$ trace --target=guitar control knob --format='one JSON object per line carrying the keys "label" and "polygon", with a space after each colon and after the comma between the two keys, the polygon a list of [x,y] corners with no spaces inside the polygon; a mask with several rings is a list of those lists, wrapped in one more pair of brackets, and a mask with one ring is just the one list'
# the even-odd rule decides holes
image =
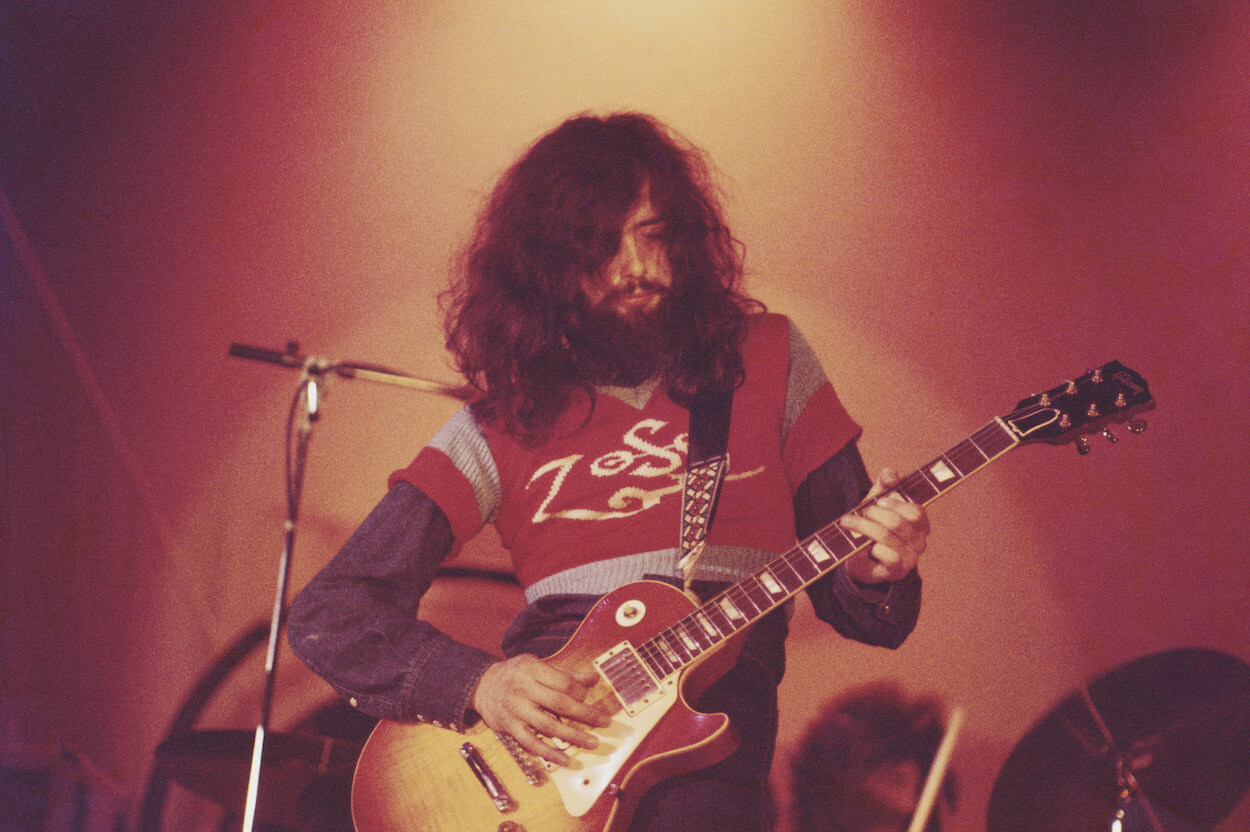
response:
{"label": "guitar control knob", "polygon": [[1109,429],[1111,428],[1104,427],[1101,433],[1104,438],[1109,442],[1114,444],[1114,443],[1118,442],[1118,437]]}
{"label": "guitar control knob", "polygon": [[1128,421],[1127,426],[1130,431],[1134,433],[1141,433],[1146,429],[1147,423],[1141,419],[1135,418]]}
{"label": "guitar control knob", "polygon": [[1087,455],[1090,451],[1090,446],[1088,437],[1084,436],[1080,436],[1075,441],[1076,447],[1080,455]]}

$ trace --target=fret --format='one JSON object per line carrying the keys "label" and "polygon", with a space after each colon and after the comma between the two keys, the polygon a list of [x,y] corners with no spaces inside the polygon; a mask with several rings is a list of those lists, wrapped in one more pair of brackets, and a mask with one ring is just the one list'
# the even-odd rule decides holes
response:
{"label": "fret", "polygon": [[897,490],[904,498],[913,503],[924,504],[936,497],[941,492],[931,484],[923,472],[917,472],[903,480]]}
{"label": "fret", "polygon": [[[826,535],[821,539],[832,549],[836,551],[840,558],[843,558],[856,550],[860,546],[853,538],[851,532],[843,527],[840,522],[836,521],[821,530],[821,534]],[[837,532],[837,537],[830,540],[828,535],[833,532]]]}
{"label": "fret", "polygon": [[894,488],[886,490],[882,495],[879,495],[878,500],[884,496],[892,496],[913,503],[918,502],[917,498],[913,492],[927,484],[923,478],[911,475],[902,479]]}
{"label": "fret", "polygon": [[729,598],[728,593],[723,593],[718,603],[720,608],[731,622],[739,620],[744,620],[746,616],[742,612],[733,602],[731,598]]}
{"label": "fret", "polygon": [[679,622],[674,631],[680,642],[684,647],[691,659],[697,656],[701,651],[699,646],[684,626]]}
{"label": "fret", "polygon": [[744,584],[740,582],[726,590],[726,596],[734,596],[734,605],[743,612],[746,618],[751,619],[763,611],[753,600],[746,591]]}
{"label": "fret", "polygon": [[636,647],[638,654],[649,667],[654,671],[657,669],[654,664],[656,657],[654,647],[648,642],[644,642]]}
{"label": "fret", "polygon": [[740,586],[745,594],[760,613],[771,608],[772,602],[768,594],[759,583],[758,575],[753,575],[741,582]]}
{"label": "fret", "polygon": [[723,610],[719,603],[714,602],[703,606],[703,609],[708,618],[722,635],[733,634],[737,629],[734,623]]}
{"label": "fret", "polygon": [[[838,560],[843,559],[855,550],[855,544],[847,538],[840,526],[836,522],[819,531],[814,537],[820,541],[834,556]],[[836,531],[840,534],[836,537],[829,537],[829,531]]]}
{"label": "fret", "polygon": [[802,544],[805,550],[813,562],[819,566],[823,565],[834,560],[834,555],[825,545],[818,535],[813,535]]}
{"label": "fret", "polygon": [[[833,527],[837,529],[847,541],[850,545],[850,551],[858,549],[862,543],[868,539],[866,536],[852,529],[847,528],[836,522]],[[858,517],[863,517],[858,508],[847,513],[847,515]]]}
{"label": "fret", "polygon": [[784,556],[788,565],[792,568],[799,577],[801,585],[819,576],[820,570],[805,550],[801,548],[796,548]]}
{"label": "fret", "polygon": [[940,457],[927,465],[926,470],[942,491],[957,483],[961,477],[960,474],[949,466],[943,458]]}
{"label": "fret", "polygon": [[774,565],[778,568],[771,569],[772,573],[787,593],[794,593],[803,586],[803,578],[785,554],[770,563],[770,567]]}
{"label": "fret", "polygon": [[695,656],[715,644],[695,621],[693,616],[687,616],[677,623],[677,627],[679,627],[681,632],[690,637],[695,643]]}
{"label": "fret", "polygon": [[959,469],[965,476],[977,470],[989,460],[986,456],[973,442],[965,440],[948,452],[948,457],[953,465]]}
{"label": "fret", "polygon": [[972,435],[970,439],[985,455],[987,459],[992,458],[1016,445],[1016,439],[1005,427],[995,420]]}
{"label": "fret", "polygon": [[663,636],[663,632],[651,640],[667,661],[673,665],[675,669],[683,663],[681,658],[678,654]]}
{"label": "fret", "polygon": [[713,623],[704,612],[698,611],[692,615],[696,621],[711,638],[718,641],[724,635]]}
{"label": "fret", "polygon": [[756,574],[758,579],[771,596],[779,596],[784,594],[785,590],[770,570],[766,568]]}
{"label": "fret", "polygon": [[723,635],[716,630],[706,618],[701,611],[697,611],[687,618],[688,626],[696,635],[701,647],[701,652],[707,651],[718,644],[723,639]]}
{"label": "fret", "polygon": [[671,661],[663,654],[655,640],[651,639],[639,646],[639,651],[644,661],[656,676],[658,678],[663,678],[676,670],[678,665],[675,661]]}
{"label": "fret", "polygon": [[929,486],[936,494],[940,494],[941,490],[939,485],[928,472],[922,468],[917,471],[926,481]]}
{"label": "fret", "polygon": [[960,458],[959,449],[965,444],[966,440],[950,449],[940,457],[943,463],[953,470],[958,477],[962,479],[969,471],[959,462]]}
{"label": "fret", "polygon": [[663,631],[660,635],[666,645],[679,657],[680,663],[684,665],[694,658],[697,654],[691,653],[680,636],[675,625]]}

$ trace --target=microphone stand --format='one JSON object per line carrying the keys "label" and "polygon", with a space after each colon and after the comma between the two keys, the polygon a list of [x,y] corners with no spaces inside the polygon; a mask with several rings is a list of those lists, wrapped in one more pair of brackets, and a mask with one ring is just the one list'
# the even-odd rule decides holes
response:
{"label": "microphone stand", "polygon": [[288,417],[286,445],[286,474],[287,514],[276,589],[270,625],[260,717],[256,729],[245,802],[241,832],[252,832],[255,821],[265,739],[271,717],[281,630],[284,622],[290,570],[308,447],[313,427],[320,415],[320,399],[332,373],[345,378],[355,378],[397,385],[465,400],[469,398],[470,390],[423,379],[375,365],[355,363],[333,363],[321,358],[299,354],[299,343],[291,341],[282,352],[232,342],[228,352],[230,356],[271,363],[301,371],[296,392]]}

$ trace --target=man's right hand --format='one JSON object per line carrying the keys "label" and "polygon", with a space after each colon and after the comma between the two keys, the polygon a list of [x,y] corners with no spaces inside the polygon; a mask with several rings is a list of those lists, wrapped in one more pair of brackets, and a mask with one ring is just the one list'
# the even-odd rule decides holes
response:
{"label": "man's right hand", "polygon": [[524,654],[490,665],[483,675],[473,695],[472,707],[492,730],[511,735],[527,751],[557,765],[568,766],[573,761],[567,754],[539,738],[538,734],[591,750],[599,743],[596,737],[557,717],[570,719],[591,727],[606,727],[611,720],[605,712],[584,703],[585,697],[599,679],[595,674],[564,670],[544,662],[533,655]]}

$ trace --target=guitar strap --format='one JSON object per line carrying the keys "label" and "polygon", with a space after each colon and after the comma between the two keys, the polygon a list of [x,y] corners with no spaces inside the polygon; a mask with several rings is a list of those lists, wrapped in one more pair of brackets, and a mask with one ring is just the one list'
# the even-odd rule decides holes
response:
{"label": "guitar strap", "polygon": [[682,508],[680,522],[680,557],[678,565],[682,572],[684,592],[692,597],[691,588],[695,565],[705,545],[722,485],[729,468],[727,446],[733,395],[733,388],[727,391],[704,393],[696,397],[690,408],[690,422],[686,470],[683,479]]}

